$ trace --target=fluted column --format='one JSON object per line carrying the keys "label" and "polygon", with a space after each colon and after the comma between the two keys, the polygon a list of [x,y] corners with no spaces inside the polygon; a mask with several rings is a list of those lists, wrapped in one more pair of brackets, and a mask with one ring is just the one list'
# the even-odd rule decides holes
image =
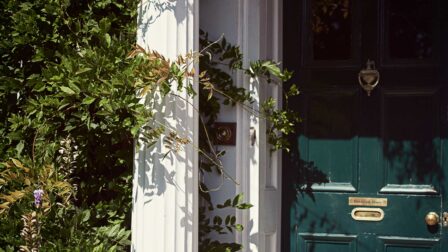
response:
{"label": "fluted column", "polygon": [[[196,108],[198,108],[198,99],[190,97],[183,91],[179,92],[173,89],[176,95],[157,100],[161,105],[156,120],[183,137],[190,139],[191,144],[185,145],[183,149],[176,153],[171,153],[163,159],[166,149],[161,141],[151,148],[141,145],[135,150],[132,222],[132,251],[143,252],[151,251],[158,252],[197,252],[198,229],[198,156],[194,146],[198,146],[198,116]],[[199,28],[199,0],[144,0],[139,7],[137,43],[144,48],[156,51],[168,58],[174,59],[179,55],[198,50]],[[197,78],[195,78],[195,88],[197,88]]]}

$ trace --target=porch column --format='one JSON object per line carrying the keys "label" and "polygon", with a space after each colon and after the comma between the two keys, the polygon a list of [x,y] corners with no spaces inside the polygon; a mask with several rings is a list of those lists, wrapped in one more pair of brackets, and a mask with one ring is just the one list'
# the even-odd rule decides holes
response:
{"label": "porch column", "polygon": [[[185,92],[172,91],[177,95],[164,98],[157,120],[168,128],[176,132],[182,137],[190,138],[191,144],[186,145],[179,153],[173,153],[163,158],[166,151],[161,138],[159,143],[149,149],[142,144],[135,152],[134,165],[132,224],[132,246],[131,251],[144,252],[148,251],[193,252],[197,251],[198,229],[198,156],[194,146],[198,146],[198,115],[194,107],[198,108],[198,99],[189,97]],[[179,55],[198,50],[199,26],[199,0],[143,0],[139,7],[137,43],[147,50],[154,50],[168,58],[174,59]],[[195,78],[195,86],[197,89],[197,78]]]}

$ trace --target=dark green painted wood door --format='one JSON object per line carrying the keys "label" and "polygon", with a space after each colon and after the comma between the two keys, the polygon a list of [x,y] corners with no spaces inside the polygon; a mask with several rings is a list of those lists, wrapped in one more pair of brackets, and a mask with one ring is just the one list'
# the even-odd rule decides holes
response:
{"label": "dark green painted wood door", "polygon": [[[296,73],[295,82],[299,84],[302,92],[298,98],[289,102],[288,107],[297,110],[303,118],[299,131],[291,140],[293,147],[292,152],[283,154],[283,236],[282,251],[345,252],[385,251],[390,252],[448,251],[448,228],[440,224],[429,226],[425,223],[425,216],[430,212],[435,212],[442,218],[443,211],[448,211],[448,55],[447,51],[448,35],[448,1],[426,0],[307,0],[298,1],[285,0],[284,5],[284,53],[285,66]],[[387,199],[387,206],[366,206],[375,219],[384,212],[384,217],[379,221],[354,220],[352,210],[357,207],[349,204],[349,197]],[[379,84],[369,96],[358,84],[358,72],[365,67],[368,59],[373,60],[380,74]]]}

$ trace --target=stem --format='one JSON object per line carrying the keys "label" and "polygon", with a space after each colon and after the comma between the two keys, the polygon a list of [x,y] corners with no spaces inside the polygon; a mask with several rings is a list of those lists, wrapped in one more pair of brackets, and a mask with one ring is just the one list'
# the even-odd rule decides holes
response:
{"label": "stem", "polygon": [[37,131],[36,134],[34,136],[32,146],[32,163],[34,169],[35,167],[35,144],[37,136]]}

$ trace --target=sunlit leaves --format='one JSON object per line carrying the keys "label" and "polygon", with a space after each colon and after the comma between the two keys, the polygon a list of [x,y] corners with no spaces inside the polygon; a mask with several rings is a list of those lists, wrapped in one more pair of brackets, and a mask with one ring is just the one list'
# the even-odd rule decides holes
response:
{"label": "sunlit leaves", "polygon": [[196,94],[191,83],[194,76],[194,68],[191,68],[191,64],[196,60],[197,54],[191,53],[184,56],[179,56],[175,62],[171,61],[155,51],[147,51],[138,45],[136,45],[132,51],[128,55],[128,59],[134,59],[133,70],[135,78],[134,84],[138,89],[138,96],[143,97],[155,92],[160,92],[164,96],[168,95],[173,90],[181,91],[185,89],[187,93],[192,96]]}

